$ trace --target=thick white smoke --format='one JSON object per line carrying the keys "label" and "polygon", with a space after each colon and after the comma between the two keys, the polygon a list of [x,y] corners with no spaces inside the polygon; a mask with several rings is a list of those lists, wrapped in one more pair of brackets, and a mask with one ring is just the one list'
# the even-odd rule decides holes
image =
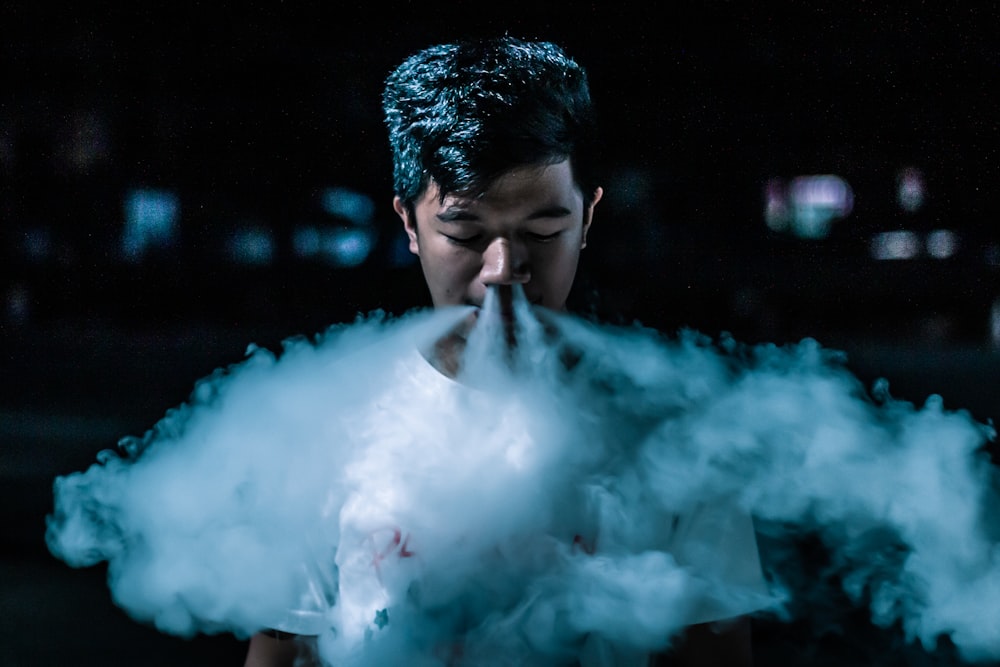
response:
{"label": "thick white smoke", "polygon": [[994,470],[981,450],[993,431],[964,412],[946,411],[936,397],[920,408],[892,398],[883,387],[871,396],[834,353],[809,340],[795,346],[747,346],[688,333],[672,339],[642,328],[601,326],[567,315],[533,310],[517,295],[515,346],[492,295],[472,328],[458,381],[441,376],[423,357],[439,339],[473,319],[472,309],[420,311],[398,318],[374,316],[331,329],[316,340],[289,339],[279,354],[252,348],[245,361],[199,382],[188,403],[172,411],[143,438],[125,441],[123,452],[105,451],[89,470],[57,479],[47,537],[51,551],[75,567],[107,561],[114,601],[136,618],[178,635],[227,631],[244,637],[266,626],[319,635],[319,651],[330,664],[545,664],[582,659],[585,664],[623,663],[627,656],[661,648],[706,605],[724,609],[778,610],[795,591],[778,570],[770,573],[770,591],[714,580],[686,564],[717,559],[711,542],[689,534],[682,555],[663,546],[677,518],[730,502],[755,515],[760,528],[782,536],[818,530],[845,565],[844,588],[882,624],[901,623],[909,638],[929,645],[948,634],[967,659],[1000,658],[1000,566],[995,533],[985,512],[995,493]]}

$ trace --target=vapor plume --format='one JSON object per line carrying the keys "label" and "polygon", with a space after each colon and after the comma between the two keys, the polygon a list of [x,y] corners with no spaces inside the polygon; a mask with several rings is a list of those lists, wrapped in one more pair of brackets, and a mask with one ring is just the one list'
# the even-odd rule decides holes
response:
{"label": "vapor plume", "polygon": [[[517,293],[513,325],[490,294],[484,307],[418,311],[394,318],[373,314],[309,338],[289,339],[278,352],[252,347],[245,360],[198,382],[188,402],[172,410],[144,436],[102,453],[90,469],[57,479],[47,536],[51,552],[75,567],[107,561],[113,600],[136,619],[178,636],[229,631],[243,637],[266,627],[317,635],[321,657],[330,664],[561,664],[627,664],[628,658],[667,647],[682,627],[715,609],[782,615],[804,586],[768,567],[766,588],[712,577],[712,533],[685,535],[680,549],[667,546],[680,518],[700,514],[708,525],[726,521],[711,508],[731,505],[754,516],[760,534],[779,541],[809,532],[820,534],[841,567],[844,591],[882,625],[900,624],[909,640],[931,646],[946,634],[968,660],[1000,659],[1000,579],[996,527],[987,511],[996,498],[995,473],[983,450],[994,431],[962,411],[947,411],[937,396],[921,407],[892,398],[884,384],[869,390],[847,370],[841,355],[810,340],[791,346],[751,345],[686,332],[670,338],[638,326],[614,327],[533,308]],[[446,379],[427,360],[439,341],[457,330],[466,338],[459,375]]]}

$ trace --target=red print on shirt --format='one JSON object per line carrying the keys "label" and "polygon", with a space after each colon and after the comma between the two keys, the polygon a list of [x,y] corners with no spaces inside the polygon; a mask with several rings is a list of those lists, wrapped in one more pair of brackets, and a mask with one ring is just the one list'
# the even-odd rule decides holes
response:
{"label": "red print on shirt", "polygon": [[[372,554],[372,565],[378,574],[381,574],[380,566],[386,559],[395,554],[397,558],[409,558],[416,554],[408,548],[409,535],[404,535],[398,527],[374,531],[368,535],[367,540],[371,544]],[[385,538],[387,533],[391,533],[387,540]]]}

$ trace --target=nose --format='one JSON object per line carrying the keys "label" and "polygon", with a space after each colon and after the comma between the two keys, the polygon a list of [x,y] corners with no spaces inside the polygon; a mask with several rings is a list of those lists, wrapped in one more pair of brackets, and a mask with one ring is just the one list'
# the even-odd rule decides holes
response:
{"label": "nose", "polygon": [[527,251],[523,244],[506,238],[501,237],[493,240],[487,247],[483,256],[483,264],[480,275],[481,281],[486,285],[507,285],[527,283],[530,279],[530,272]]}

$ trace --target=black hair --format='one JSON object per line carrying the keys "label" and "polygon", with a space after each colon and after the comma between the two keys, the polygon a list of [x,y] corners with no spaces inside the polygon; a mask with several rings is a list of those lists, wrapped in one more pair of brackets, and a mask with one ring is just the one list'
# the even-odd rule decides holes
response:
{"label": "black hair", "polygon": [[431,46],[407,58],[386,80],[382,101],[392,154],[394,191],[409,208],[426,189],[432,178],[442,195],[481,196],[497,178],[513,168],[571,160],[574,176],[588,202],[598,186],[595,174],[597,159],[596,116],[585,71],[555,43],[504,37]]}

